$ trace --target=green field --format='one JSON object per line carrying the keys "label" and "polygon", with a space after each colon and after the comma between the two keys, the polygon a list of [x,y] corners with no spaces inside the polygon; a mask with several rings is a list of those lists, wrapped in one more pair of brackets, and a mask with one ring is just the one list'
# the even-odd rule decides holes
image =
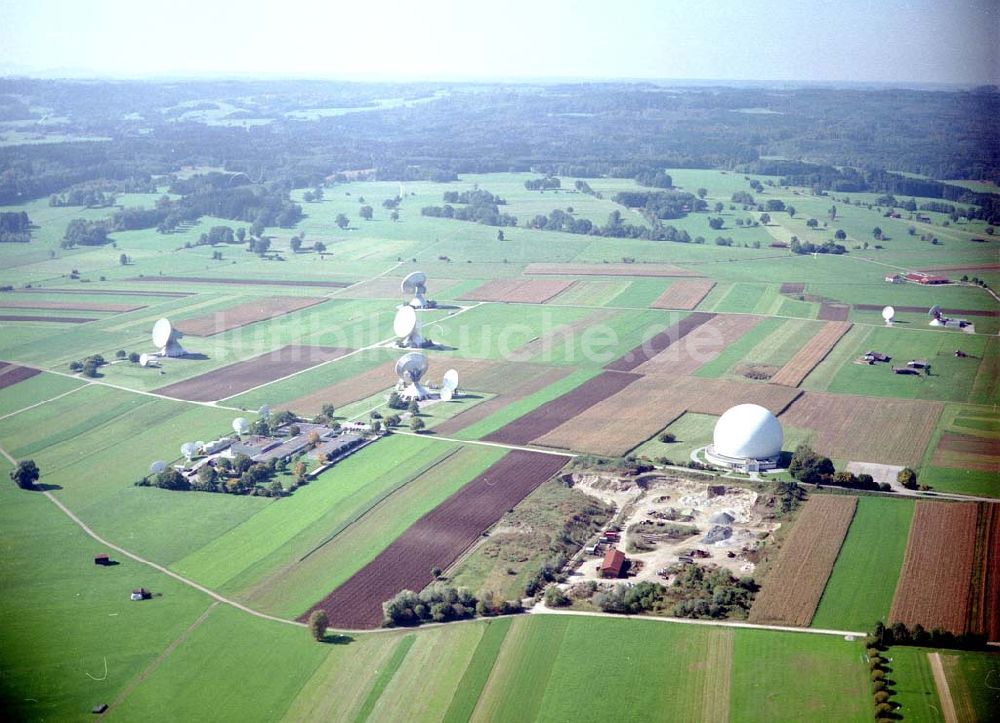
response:
{"label": "green field", "polygon": [[876,621],[886,622],[904,556],[913,508],[913,500],[897,500],[881,497],[859,497],[856,512],[812,621],[811,627],[863,631],[871,630]]}

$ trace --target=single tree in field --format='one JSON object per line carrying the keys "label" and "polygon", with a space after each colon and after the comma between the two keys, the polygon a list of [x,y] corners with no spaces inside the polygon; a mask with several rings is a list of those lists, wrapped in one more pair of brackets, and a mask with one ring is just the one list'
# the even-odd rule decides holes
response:
{"label": "single tree in field", "polygon": [[832,221],[836,220],[837,214],[837,209],[835,205],[833,205],[830,210],[829,213],[831,221]]}
{"label": "single tree in field", "polygon": [[698,188],[696,193],[697,193],[698,198],[703,199],[707,196],[708,192],[706,188]]}
{"label": "single tree in field", "polygon": [[770,215],[766,212],[761,214],[760,219],[760,223],[764,225],[768,225],[770,223],[771,219]]}
{"label": "single tree in field", "polygon": [[290,247],[293,253],[298,253],[302,245],[302,239],[297,235],[290,238]]}
{"label": "single tree in field", "polygon": [[121,253],[119,257],[119,264],[123,266],[128,265],[129,261],[128,257],[125,253]]}
{"label": "single tree in field", "polygon": [[724,209],[724,204],[721,202],[716,202],[714,206],[714,211],[717,213],[721,213]]}
{"label": "single tree in field", "polygon": [[396,222],[399,220],[400,216],[399,217],[399,213],[397,210],[393,210],[390,215],[390,217],[391,221]]}
{"label": "single tree in field", "polygon": [[349,219],[345,214],[341,213],[336,216],[335,221],[336,225],[342,230],[346,229],[349,225]]}
{"label": "single tree in field", "polygon": [[318,241],[313,243],[314,252],[322,254],[326,252],[327,248],[323,242]]}
{"label": "single tree in field", "polygon": [[497,231],[497,240],[499,241],[503,241],[505,240],[505,236],[503,231],[502,229]]}
{"label": "single tree in field", "polygon": [[308,623],[309,629],[315,641],[320,642],[324,640],[327,629],[329,625],[329,620],[326,612],[322,609],[313,611],[309,618]]}
{"label": "single tree in field", "polygon": [[841,229],[837,229],[834,235],[837,240],[845,240],[846,238],[846,233],[845,231]]}
{"label": "single tree in field", "polygon": [[418,433],[424,429],[426,425],[423,420],[419,417],[413,417],[410,423],[410,427],[412,431]]}
{"label": "single tree in field", "polygon": [[789,215],[789,217],[794,217],[796,212],[796,209],[792,206],[786,206],[786,210]]}
{"label": "single tree in field", "polygon": [[321,408],[321,414],[329,420],[331,420],[335,417],[336,411],[335,406],[331,403],[324,403]]}
{"label": "single tree in field", "polygon": [[29,459],[19,461],[14,469],[10,473],[10,478],[22,489],[33,489],[35,482],[39,479],[40,475],[39,469],[33,460]]}
{"label": "single tree in field", "polygon": [[140,354],[136,352],[131,352],[128,356],[128,361],[133,364],[139,363],[140,359]]}
{"label": "single tree in field", "polygon": [[239,243],[243,243],[246,238],[246,230],[243,226],[236,229],[236,238]]}
{"label": "single tree in field", "polygon": [[373,214],[373,208],[369,205],[365,205],[360,208],[359,214],[362,218],[369,221],[372,220]]}
{"label": "single tree in field", "polygon": [[877,226],[873,228],[872,234],[876,240],[881,240],[883,236],[883,230]]}
{"label": "single tree in field", "polygon": [[406,410],[410,413],[416,415],[420,413],[420,409],[419,402],[415,399],[411,399]]}

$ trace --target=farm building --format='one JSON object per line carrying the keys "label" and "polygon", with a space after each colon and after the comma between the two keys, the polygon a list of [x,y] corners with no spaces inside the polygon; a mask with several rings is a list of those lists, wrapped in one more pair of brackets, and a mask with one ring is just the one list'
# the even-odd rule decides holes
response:
{"label": "farm building", "polygon": [[915,369],[925,369],[930,366],[929,362],[925,360],[915,359],[917,360],[910,360],[907,364],[908,367]]}
{"label": "farm building", "polygon": [[152,593],[144,588],[139,588],[133,590],[130,595],[130,600],[135,601],[139,601],[149,599],[152,597]]}
{"label": "farm building", "polygon": [[94,560],[95,565],[107,566],[111,564],[111,560],[109,555],[105,553],[95,555]]}
{"label": "farm building", "polygon": [[897,274],[893,274],[884,276],[884,281],[886,282],[895,284],[902,283],[903,279],[901,275]]}
{"label": "farm building", "polygon": [[949,283],[949,279],[947,277],[927,274],[922,272],[910,272],[905,275],[905,280],[911,282],[927,285],[936,285]]}
{"label": "farm building", "polygon": [[864,354],[864,360],[871,362],[888,362],[892,359],[886,354],[874,351],[869,351]]}
{"label": "farm building", "polygon": [[616,548],[611,548],[605,554],[600,566],[600,573],[603,578],[618,578],[622,577],[627,567],[628,561],[626,557],[622,551]]}
{"label": "farm building", "polygon": [[919,373],[916,369],[909,367],[893,367],[892,370],[895,374],[906,375],[919,375]]}
{"label": "farm building", "polygon": [[766,408],[753,404],[741,404],[727,410],[719,419],[714,429],[713,442],[706,450],[705,457],[711,464],[728,469],[753,472],[775,468],[779,462],[783,440],[783,431],[776,417]]}
{"label": "farm building", "polygon": [[364,441],[364,437],[354,434],[342,434],[328,441],[322,443],[315,448],[313,456],[320,460],[324,460],[330,458],[334,458],[346,452],[360,444]]}

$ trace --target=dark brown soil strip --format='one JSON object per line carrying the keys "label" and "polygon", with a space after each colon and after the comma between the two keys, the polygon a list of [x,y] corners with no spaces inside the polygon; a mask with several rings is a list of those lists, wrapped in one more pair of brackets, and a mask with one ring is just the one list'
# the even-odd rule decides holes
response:
{"label": "dark brown soil strip", "polygon": [[849,316],[850,306],[845,304],[822,303],[817,316],[818,320],[833,321],[847,321]]}
{"label": "dark brown soil strip", "polygon": [[40,301],[35,302],[18,300],[6,301],[0,299],[0,307],[15,309],[52,310],[74,311],[81,312],[105,312],[124,313],[144,309],[146,305],[104,303]]}
{"label": "dark brown soil strip", "polygon": [[79,317],[68,317],[20,315],[4,314],[0,316],[0,321],[24,321],[54,323],[61,323],[80,324],[99,320],[97,318]]}
{"label": "dark brown soil strip", "polygon": [[566,461],[566,457],[519,451],[512,451],[410,527],[373,560],[299,618],[305,621],[314,609],[325,609],[332,627],[344,629],[368,629],[378,627],[382,620],[381,603],[405,589],[419,591],[432,581],[431,568],[436,567],[446,569],[510,508],[559,471]]}
{"label": "dark brown soil strip", "polygon": [[805,288],[805,283],[800,283],[787,282],[781,284],[780,291],[781,294],[800,294],[804,292]]}
{"label": "dark brown soil strip", "polygon": [[0,389],[4,389],[41,373],[40,370],[6,362],[0,361]]}
{"label": "dark brown soil strip", "polygon": [[246,285],[310,287],[343,288],[350,286],[352,282],[328,281],[314,280],[306,278],[295,280],[216,278],[200,277],[157,276],[144,276],[129,280],[140,282],[162,282],[177,283]]}
{"label": "dark brown soil strip", "polygon": [[605,366],[605,369],[610,371],[629,372],[652,358],[689,333],[694,329],[714,318],[716,314],[701,312],[694,312],[633,349],[618,359]]}
{"label": "dark brown soil strip", "polygon": [[544,404],[483,438],[483,440],[514,445],[523,445],[555,429],[562,424],[599,402],[617,393],[635,381],[642,378],[642,375],[604,372],[561,396]]}
{"label": "dark brown soil strip", "polygon": [[[1000,311],[982,310],[950,309],[942,309],[942,313],[946,315],[969,316],[997,317],[1000,316]],[[918,313],[927,313],[930,307],[906,306],[893,306],[897,312]],[[881,311],[885,305],[867,304],[855,304],[854,308],[861,311]]]}
{"label": "dark brown soil strip", "polygon": [[343,348],[290,345],[257,357],[220,368],[202,375],[157,389],[158,394],[190,401],[215,401],[233,396],[255,387],[345,355],[352,350]]}

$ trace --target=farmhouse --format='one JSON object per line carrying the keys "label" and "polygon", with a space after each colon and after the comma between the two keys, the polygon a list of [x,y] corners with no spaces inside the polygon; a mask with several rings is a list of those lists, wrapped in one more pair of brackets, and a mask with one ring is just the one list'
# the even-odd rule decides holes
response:
{"label": "farmhouse", "polygon": [[884,281],[889,283],[898,284],[903,282],[903,277],[899,274],[892,274],[890,275],[888,274],[884,277]]}
{"label": "farmhouse", "polygon": [[747,472],[757,472],[775,468],[779,463],[783,441],[783,431],[776,417],[767,409],[755,404],[741,404],[727,410],[719,419],[714,429],[713,442],[706,450],[705,457],[710,463],[719,467]]}
{"label": "farmhouse", "polygon": [[317,446],[312,454],[318,460],[322,461],[335,458],[352,449],[360,444],[364,441],[364,437],[356,434],[342,434]]}
{"label": "farmhouse", "polygon": [[622,577],[627,567],[628,561],[623,552],[616,548],[611,548],[606,552],[599,569],[602,577],[607,578],[618,578]]}
{"label": "farmhouse", "polygon": [[933,285],[948,284],[949,280],[947,277],[929,274],[921,272],[910,272],[905,275],[905,280],[911,282],[926,285]]}

